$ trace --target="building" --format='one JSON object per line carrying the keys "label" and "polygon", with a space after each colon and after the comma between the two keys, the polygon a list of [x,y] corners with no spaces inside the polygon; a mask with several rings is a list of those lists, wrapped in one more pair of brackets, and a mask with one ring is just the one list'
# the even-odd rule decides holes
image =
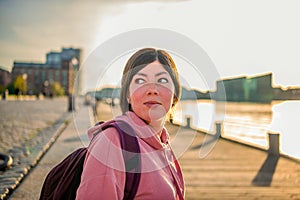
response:
{"label": "building", "polygon": [[[250,77],[244,76],[235,78],[225,79],[217,81],[217,90],[215,94],[215,99],[219,101],[225,101],[248,102],[270,102],[273,100],[274,96],[273,79],[272,73],[266,73],[268,74],[257,75],[259,76]],[[225,93],[221,92],[223,87],[225,89]]]}
{"label": "building", "polygon": [[8,86],[11,82],[11,73],[8,71],[4,69],[0,68],[0,87],[3,87],[4,88]]}
{"label": "building", "polygon": [[292,87],[289,87],[284,89],[280,88],[276,88],[276,92],[275,95],[274,100],[300,100],[300,86],[296,86]]}
{"label": "building", "polygon": [[51,95],[51,87],[50,87],[53,82],[58,82],[62,87],[67,95],[72,94],[78,93],[81,87],[81,76],[78,76],[78,81],[76,81],[77,85],[74,85],[76,76],[79,71],[81,60],[81,49],[67,48],[62,48],[62,52],[51,52],[47,53],[46,58],[46,63],[14,62],[12,73],[12,79],[15,80],[17,76],[22,76],[26,79],[27,85],[27,94],[38,94],[42,93],[46,95]]}

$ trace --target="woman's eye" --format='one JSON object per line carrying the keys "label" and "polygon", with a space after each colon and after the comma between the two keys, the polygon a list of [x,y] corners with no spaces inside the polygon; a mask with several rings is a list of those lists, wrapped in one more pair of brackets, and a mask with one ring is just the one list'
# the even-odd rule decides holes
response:
{"label": "woman's eye", "polygon": [[169,82],[168,79],[164,78],[161,78],[157,81],[160,83],[168,83]]}
{"label": "woman's eye", "polygon": [[145,82],[145,80],[140,78],[136,78],[138,79],[135,79],[135,83],[137,84],[141,84]]}

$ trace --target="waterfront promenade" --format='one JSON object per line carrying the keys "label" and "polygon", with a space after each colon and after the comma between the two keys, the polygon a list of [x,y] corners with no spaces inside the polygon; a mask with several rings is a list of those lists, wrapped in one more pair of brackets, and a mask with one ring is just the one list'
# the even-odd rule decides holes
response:
{"label": "waterfront promenade", "polygon": [[84,106],[82,102],[79,102],[79,107],[77,111],[73,113],[71,113],[68,119],[70,122],[64,131],[63,131],[55,142],[44,156],[39,163],[30,173],[24,180],[18,188],[12,194],[9,199],[16,200],[27,200],[38,199],[39,197],[43,182],[47,174],[51,169],[71,152],[78,148],[88,144],[88,139],[86,134],[86,130],[95,122],[89,117],[94,116],[90,114],[91,110],[88,106]]}
{"label": "waterfront promenade", "polygon": [[[223,139],[219,139],[214,147],[208,155],[202,159],[199,158],[199,153],[204,135],[199,133],[190,147],[183,155],[180,159],[184,175],[187,190],[186,199],[264,199],[300,199],[300,163],[286,158],[268,154],[267,152],[227,140]],[[188,135],[192,130],[185,130],[184,135]]]}
{"label": "waterfront promenade", "polygon": [[[167,126],[172,138],[176,136],[182,142],[193,139],[191,143],[179,160],[183,169],[186,186],[186,199],[289,199],[300,199],[300,163],[284,157],[273,156],[264,151],[224,139],[219,139],[207,156],[201,159],[199,157],[199,149],[204,147],[203,140],[205,136],[203,133],[197,133],[194,138],[194,131],[174,125],[168,123]],[[83,145],[87,140],[84,135],[87,128],[94,123],[90,116],[89,107],[81,105],[79,109],[75,114],[66,129],[63,131],[58,139],[34,169],[13,193],[10,199],[37,199],[45,176],[50,169],[60,160],[73,150]],[[112,117],[108,106],[100,103],[97,108],[98,112],[97,120],[106,120]]]}
{"label": "waterfront promenade", "polygon": [[10,98],[6,101],[0,100],[0,107],[0,153],[13,156],[13,162],[10,169],[3,172],[0,170],[0,200],[8,194],[18,186],[20,182],[37,163],[40,158],[50,145],[55,136],[62,132],[67,125],[67,121],[70,114],[67,110],[67,98],[39,99],[26,97],[26,98],[21,97],[19,98]]}

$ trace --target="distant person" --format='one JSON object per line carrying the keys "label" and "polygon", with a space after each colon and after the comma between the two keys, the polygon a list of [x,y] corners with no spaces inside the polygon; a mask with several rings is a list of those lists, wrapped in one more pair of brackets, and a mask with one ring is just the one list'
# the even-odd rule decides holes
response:
{"label": "distant person", "polygon": [[19,88],[17,88],[15,89],[15,93],[18,97],[20,95],[20,91]]}
{"label": "distant person", "polygon": [[[141,153],[140,154],[141,161],[140,180],[134,199],[149,199],[153,200],[160,199],[168,200],[177,199],[184,199],[184,182],[181,169],[171,148],[168,133],[164,126],[167,114],[178,101],[181,92],[180,88],[179,78],[176,66],[170,55],[165,51],[152,48],[144,48],[133,54],[127,62],[123,71],[120,104],[122,115],[114,118],[117,121],[122,121],[128,124],[133,128],[137,138]],[[124,198],[125,177],[126,171],[119,136],[116,128],[112,127],[106,129],[92,140],[86,157],[84,163],[80,186],[77,191],[76,199],[107,199],[111,200]],[[88,134],[90,138],[102,128],[103,124],[89,129]]]}
{"label": "distant person", "polygon": [[3,91],[2,96],[2,100],[6,100],[6,91]]}

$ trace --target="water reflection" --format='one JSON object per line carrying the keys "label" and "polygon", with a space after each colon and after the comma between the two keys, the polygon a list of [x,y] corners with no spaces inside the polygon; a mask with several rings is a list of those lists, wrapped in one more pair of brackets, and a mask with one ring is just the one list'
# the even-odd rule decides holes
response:
{"label": "water reflection", "polygon": [[300,158],[300,145],[298,145],[300,137],[300,133],[298,133],[298,128],[300,108],[300,101],[283,101],[285,102],[274,101],[270,104],[245,103],[229,102],[224,103],[204,100],[200,100],[196,101],[183,101],[176,109],[174,119],[175,123],[185,124],[185,116],[191,116],[192,120],[191,124],[196,128],[203,129],[207,131],[214,132],[214,123],[217,121],[223,121],[223,136],[261,147],[268,149],[268,142],[267,133],[270,131],[281,132],[281,148],[282,152],[293,157]]}
{"label": "water reflection", "polygon": [[272,104],[245,103],[227,102],[226,106],[225,119],[223,123],[224,127],[224,131],[223,136],[240,140],[254,144],[264,147],[267,147],[267,137],[266,133],[268,132],[270,124],[272,120]]}
{"label": "water reflection", "polygon": [[189,117],[191,118],[191,124],[190,124],[192,128],[203,129],[207,131],[210,131],[212,123],[215,121],[214,118],[215,113],[214,110],[214,104],[208,101],[182,101],[176,105],[174,117],[174,122],[182,125],[186,125],[186,118]]}
{"label": "water reflection", "polygon": [[271,124],[270,125],[270,129],[278,132],[281,133],[281,148],[282,152],[286,153],[286,154],[295,156],[300,159],[300,134],[299,130],[300,120],[299,116],[300,112],[300,101],[286,101],[279,104],[274,105],[273,108],[273,119]]}

